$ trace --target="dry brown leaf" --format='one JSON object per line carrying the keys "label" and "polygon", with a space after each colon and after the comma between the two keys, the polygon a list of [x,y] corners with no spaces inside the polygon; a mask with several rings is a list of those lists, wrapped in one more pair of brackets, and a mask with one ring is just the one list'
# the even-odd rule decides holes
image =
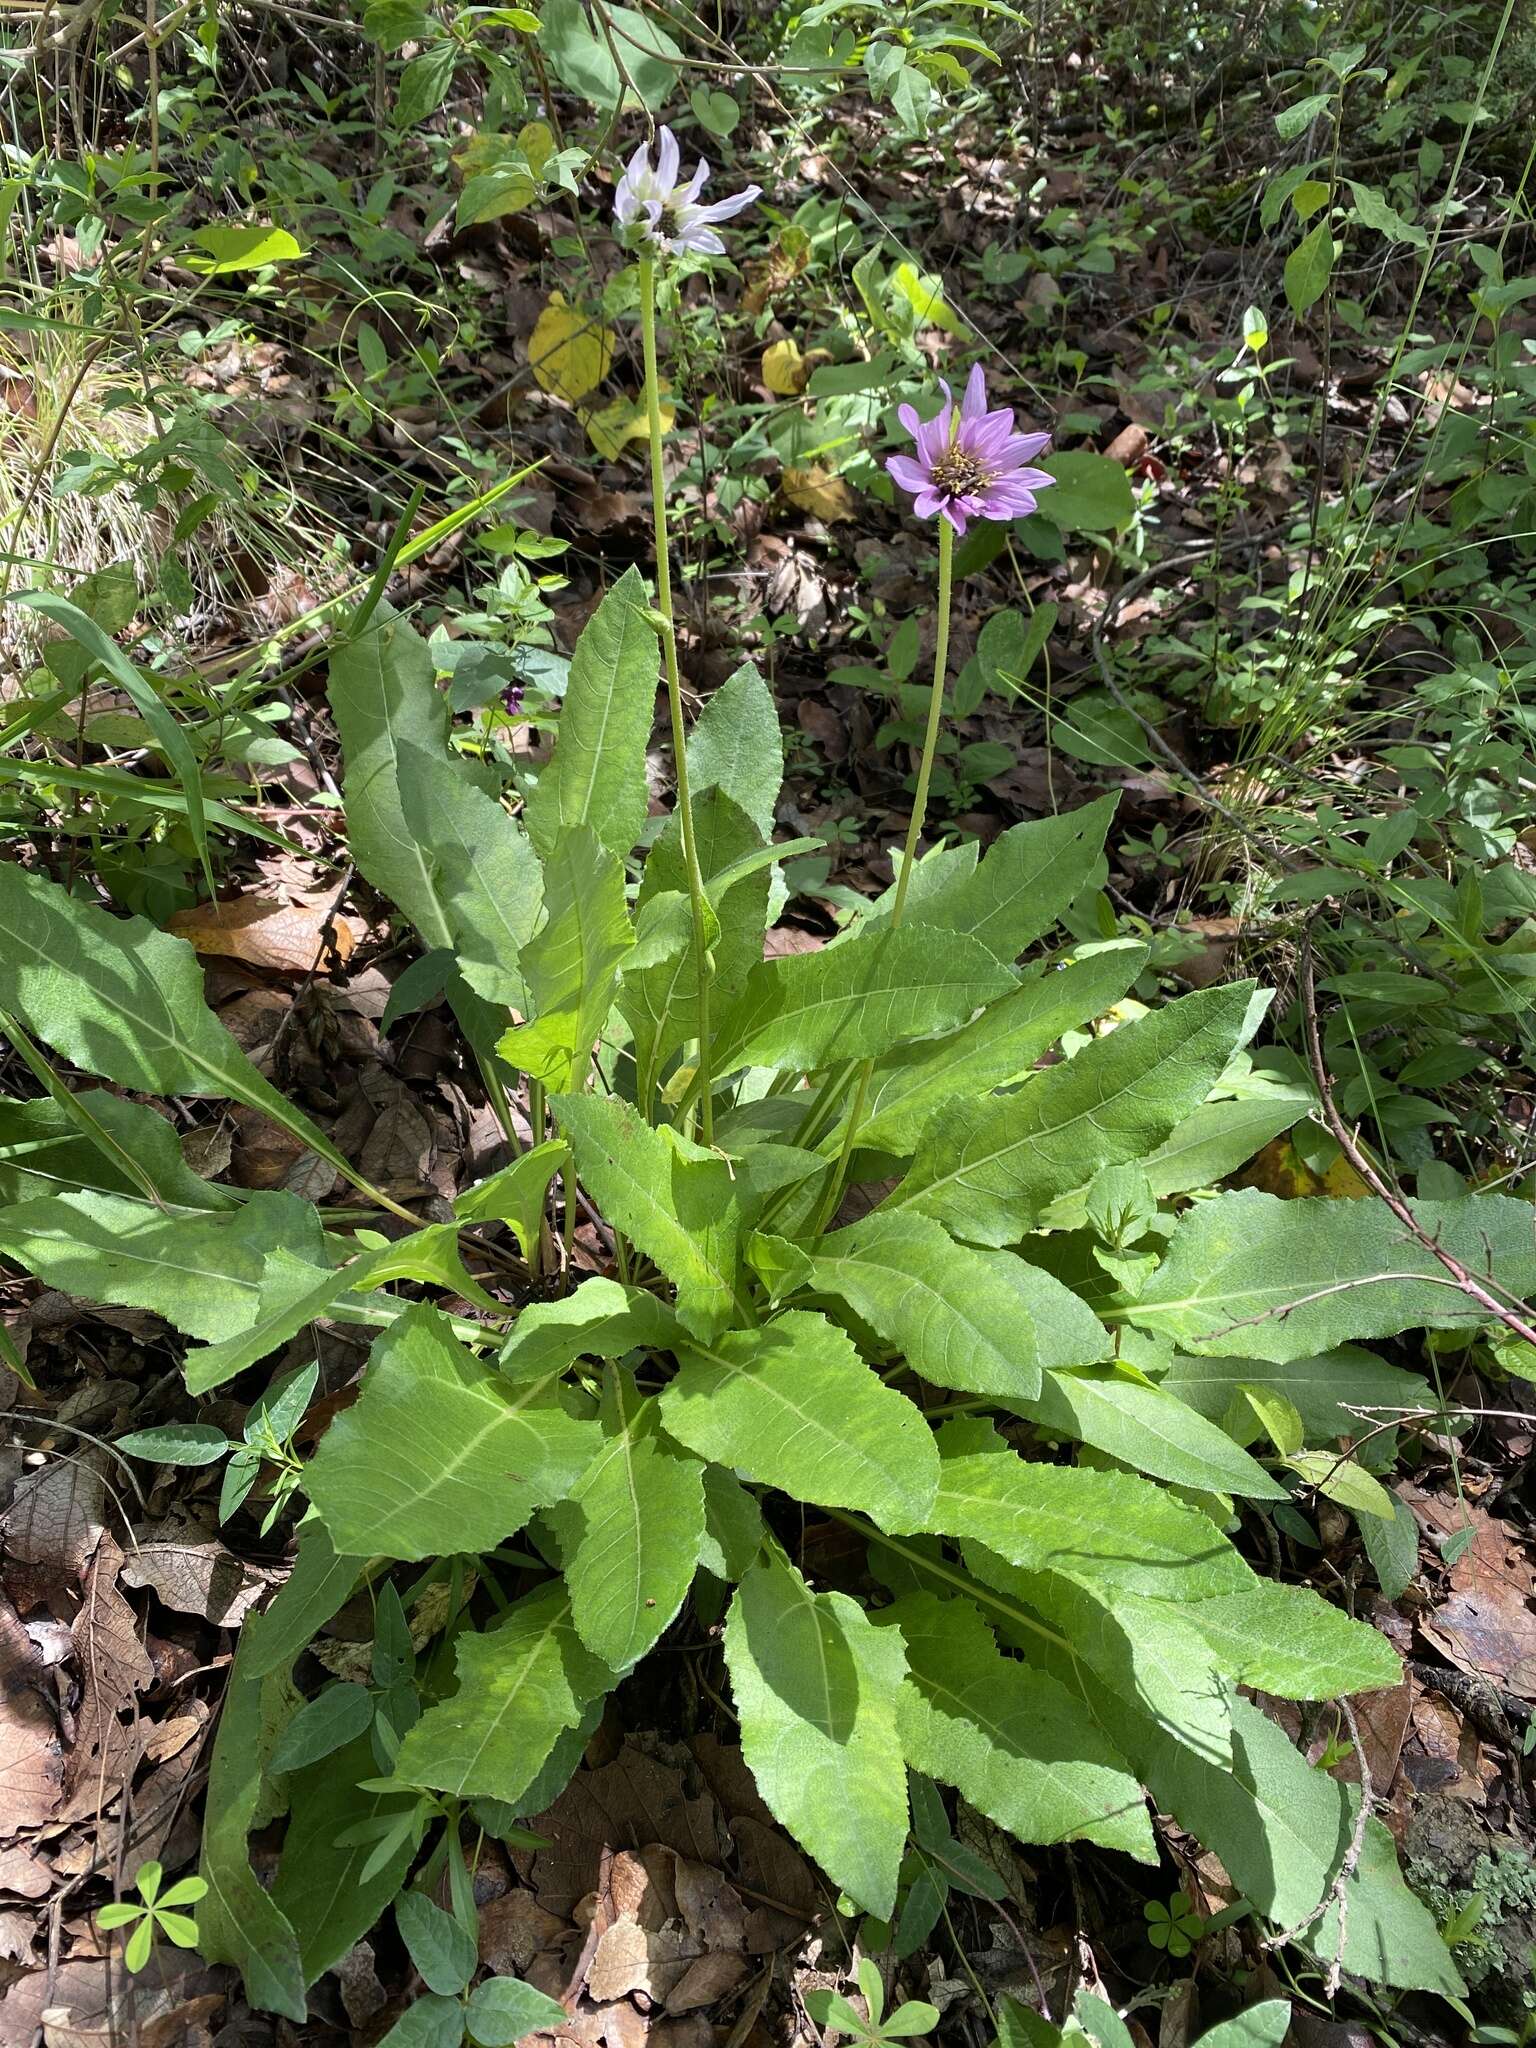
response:
{"label": "dry brown leaf", "polygon": [[155,1669],[139,1637],[138,1618],[115,1584],[123,1557],[114,1540],[103,1533],[82,1585],[82,1606],[72,1626],[82,1690],[74,1743],[67,1760],[65,1819],[76,1820],[92,1815],[119,1793],[137,1765],[140,1753],[137,1730],[122,1719],[134,1711],[137,1693],[152,1684]]}
{"label": "dry brown leaf", "polygon": [[496,1975],[522,1975],[537,1952],[556,1943],[566,1930],[566,1922],[541,1908],[530,1891],[518,1887],[482,1907],[479,1917],[479,1951],[482,1962]]}
{"label": "dry brown leaf", "polygon": [[707,1789],[696,1786],[687,1752],[679,1752],[681,1763],[651,1752],[628,1738],[613,1761],[596,1769],[579,1769],[553,1808],[528,1822],[533,1831],[548,1838],[550,1847],[513,1858],[525,1875],[531,1872],[539,1903],[550,1912],[568,1919],[577,1901],[598,1889],[605,1853],[659,1843],[700,1861],[719,1863],[727,1846],[718,1809]]}
{"label": "dry brown leaf", "polygon": [[[16,1842],[0,1849],[0,1893],[9,1893],[29,1899],[45,1898],[52,1889],[53,1880],[47,1860],[33,1843]],[[0,1771],[0,1798],[9,1822],[10,1810],[6,1780]],[[3,1715],[0,1715],[0,1728],[3,1728]]]}
{"label": "dry brown leaf", "polygon": [[360,1940],[334,1968],[344,2009],[354,2028],[362,2029],[382,2010],[386,2002],[386,1994],[378,1977],[374,1949],[367,1940]]}
{"label": "dry brown leaf", "polygon": [[[9,1603],[0,1594],[0,1809],[7,1831],[38,1825],[53,1818],[57,1810],[63,1779],[62,1749],[56,1719],[44,1688],[43,1667],[35,1647]],[[15,1876],[25,1875],[19,1864]]]}
{"label": "dry brown leaf", "polygon": [[295,895],[288,901],[248,894],[228,902],[201,903],[171,915],[165,928],[190,942],[200,954],[234,958],[246,964],[285,973],[301,975],[324,970],[334,959],[347,960],[365,931],[360,922],[332,912],[336,901],[334,891],[314,896]]}
{"label": "dry brown leaf", "polygon": [[713,2005],[733,1992],[745,1981],[751,1966],[744,1954],[713,1951],[700,1957],[688,1966],[665,2000],[667,2012],[674,2014],[688,2013]]}
{"label": "dry brown leaf", "polygon": [[179,1612],[196,1614],[222,1627],[237,1628],[251,1607],[285,1576],[280,1569],[256,1567],[243,1562],[221,1542],[211,1528],[200,1522],[175,1515],[144,1530],[132,1552],[125,1559],[120,1577],[131,1588],[151,1588],[163,1604]]}
{"label": "dry brown leaf", "polygon": [[11,1558],[68,1582],[77,1581],[101,1534],[105,1492],[102,1477],[83,1457],[61,1452],[17,1484],[13,1500],[3,1519],[4,1547]]}
{"label": "dry brown leaf", "polygon": [[12,1964],[26,1964],[33,1960],[34,1939],[39,1923],[39,1916],[23,1908],[0,1909],[0,1959]]}
{"label": "dry brown leaf", "polygon": [[1444,1539],[1471,1524],[1473,1537],[1449,1569],[1450,1596],[1419,1623],[1424,1637],[1461,1671],[1484,1677],[1524,1698],[1536,1700],[1536,1573],[1515,1529],[1470,1502],[1459,1503],[1409,1485],[1399,1490],[1412,1511]]}

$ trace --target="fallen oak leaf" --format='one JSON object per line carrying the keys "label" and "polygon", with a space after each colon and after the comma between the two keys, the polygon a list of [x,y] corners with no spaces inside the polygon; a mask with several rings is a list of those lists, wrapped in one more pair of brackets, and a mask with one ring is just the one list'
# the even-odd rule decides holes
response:
{"label": "fallen oak leaf", "polygon": [[352,954],[364,928],[355,920],[336,914],[334,892],[317,897],[295,896],[288,902],[249,894],[227,902],[205,902],[171,914],[165,929],[189,941],[199,954],[233,958],[245,964],[290,974],[308,974],[324,968],[332,958],[342,962]]}

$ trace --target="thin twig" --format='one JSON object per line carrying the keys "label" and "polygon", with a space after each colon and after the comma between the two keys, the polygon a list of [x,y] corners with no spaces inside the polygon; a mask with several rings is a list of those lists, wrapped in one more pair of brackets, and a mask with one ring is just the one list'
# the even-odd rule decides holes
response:
{"label": "thin twig", "polygon": [[1364,1846],[1367,1827],[1375,1803],[1372,1777],[1354,1713],[1347,1699],[1341,1698],[1336,1702],[1349,1730],[1360,1774],[1359,1798],[1350,1840],[1338,1869],[1321,1899],[1299,1922],[1266,1938],[1261,1947],[1271,1953],[1300,1939],[1337,1904],[1339,1911],[1337,1944],[1325,1978],[1326,1995],[1331,1999],[1337,1995],[1342,1973],[1348,1914],[1348,1887],[1358,1867]]}

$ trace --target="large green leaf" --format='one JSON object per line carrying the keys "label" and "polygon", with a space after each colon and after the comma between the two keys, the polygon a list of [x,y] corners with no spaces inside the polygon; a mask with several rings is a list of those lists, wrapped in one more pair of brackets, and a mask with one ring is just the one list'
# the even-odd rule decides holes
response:
{"label": "large green leaf", "polygon": [[[1245,1188],[1190,1208],[1174,1232],[1166,1259],[1127,1314],[1144,1328],[1168,1335],[1185,1351],[1285,1360],[1304,1358],[1349,1339],[1394,1336],[1413,1329],[1475,1326],[1489,1317],[1383,1203],[1376,1200],[1283,1199]],[[1412,1205],[1423,1229],[1477,1277],[1519,1302],[1536,1290],[1536,1244],[1529,1203],[1495,1195],[1476,1195],[1450,1202]]]}
{"label": "large green leaf", "polygon": [[508,1224],[526,1260],[531,1262],[544,1216],[548,1189],[555,1175],[569,1165],[569,1149],[561,1140],[546,1140],[533,1145],[490,1176],[462,1191],[454,1200],[454,1215],[466,1223],[496,1220]]}
{"label": "large green leaf", "polygon": [[152,1189],[161,1202],[184,1209],[222,1211],[237,1205],[230,1190],[202,1180],[186,1162],[172,1122],[153,1107],[100,1089],[86,1089],[70,1095],[66,1103],[44,1096],[23,1100],[0,1098],[0,1203],[13,1203],[80,1187],[125,1196],[144,1196]]}
{"label": "large green leaf", "polygon": [[365,1735],[292,1777],[287,1787],[292,1813],[270,1895],[299,1940],[304,1980],[309,1984],[337,1964],[370,1929],[400,1888],[418,1846],[410,1832],[403,1832],[397,1846],[365,1880],[363,1872],[378,1845],[372,1837],[347,1842],[337,1839],[400,1807],[400,1797],[359,1789],[360,1781],[378,1777],[371,1741]]}
{"label": "large green leaf", "polygon": [[766,1805],[844,1892],[877,1918],[889,1917],[908,1826],[905,1771],[897,1724],[897,1699],[906,1668],[901,1639],[896,1631],[876,1628],[846,1594],[812,1592],[798,1572],[775,1556],[749,1571],[735,1593],[725,1627],[725,1654],[741,1729],[743,1753]]}
{"label": "large green leaf", "polygon": [[1068,1559],[1069,1571],[1019,1571],[989,1555],[981,1545],[965,1545],[966,1562],[977,1576],[1035,1610],[1116,1697],[1134,1701],[1138,1709],[1203,1758],[1220,1764],[1230,1760],[1232,1739],[1229,1705],[1214,1651],[1186,1614],[1203,1603],[1143,1598]]}
{"label": "large green leaf", "polygon": [[1116,942],[1017,987],[947,1038],[901,1048],[880,1062],[871,1084],[859,1139],[869,1147],[909,1156],[926,1126],[945,1107],[987,1095],[1030,1074],[1038,1058],[1066,1032],[1100,1016],[1125,994],[1147,960],[1147,948],[1133,942]]}
{"label": "large green leaf", "polygon": [[1244,1593],[1181,1604],[1178,1613],[1208,1641],[1221,1669],[1241,1684],[1284,1698],[1327,1699],[1348,1693],[1390,1688],[1402,1682],[1401,1659],[1378,1629],[1354,1620],[1307,1587],[1258,1578]]}
{"label": "large green leaf", "polygon": [[740,1274],[741,1213],[731,1167],[725,1159],[692,1144],[670,1128],[654,1129],[629,1105],[614,1097],[564,1094],[551,1104],[562,1130],[570,1140],[582,1181],[609,1221],[657,1265],[676,1287],[678,1315],[694,1333],[705,1338],[737,1321],[751,1320]]}
{"label": "large green leaf", "polygon": [[935,1220],[915,1214],[875,1215],[823,1240],[814,1257],[810,1286],[842,1299],[919,1373],[933,1384],[961,1391],[1025,1398],[1040,1393],[1042,1365],[1079,1364],[1108,1356],[1109,1341],[1100,1322],[1060,1282],[1010,1253],[984,1253],[958,1244]]}
{"label": "large green leaf", "polygon": [[453,1338],[442,1315],[428,1306],[412,1308],[376,1340],[358,1401],[334,1420],[305,1476],[308,1492],[339,1553],[414,1559],[491,1550],[524,1525],[533,1511],[563,1497],[599,1446],[594,1424],[574,1418],[562,1403],[557,1375],[515,1383],[483,1364]]}
{"label": "large green leaf", "polygon": [[1219,1427],[1163,1389],[1109,1370],[1074,1372],[1048,1370],[1038,1396],[1009,1404],[1045,1429],[1082,1441],[1133,1468],[1178,1485],[1253,1498],[1288,1499],[1288,1490]]}
{"label": "large green leaf", "polygon": [[322,1267],[279,1246],[262,1258],[254,1305],[247,1302],[248,1315],[237,1322],[232,1335],[190,1349],[183,1362],[188,1391],[194,1394],[209,1393],[288,1342],[308,1323],[327,1312],[350,1283],[346,1271]]}
{"label": "large green leaf", "polygon": [[120,919],[77,900],[47,878],[11,863],[0,864],[0,1007],[15,1011],[32,1032],[81,1069],[148,1094],[229,1098],[270,1116],[351,1176],[353,1170],[317,1128],[265,1080],[205,1004],[201,969],[192,946],[137,917]]}
{"label": "large green leaf", "polygon": [[[636,1065],[646,1087],[653,1087],[663,1061],[699,1031],[697,961],[679,817],[674,813],[649,852],[635,915],[642,942],[625,968],[621,1007],[634,1032]],[[770,885],[770,870],[764,865],[718,891],[711,914],[719,927],[710,934],[712,1017],[719,1015],[740,993],[751,967],[761,959]],[[706,891],[744,858],[764,848],[764,839],[752,817],[718,788],[695,801],[695,844]]]}
{"label": "large green leaf", "polygon": [[[428,949],[452,952],[501,1001],[516,1000],[515,943],[537,902],[523,831],[476,782],[468,764],[450,761],[448,703],[436,687],[431,651],[409,624],[381,607],[371,626],[339,647],[331,659],[328,694],[346,760],[344,790],[350,849],[362,875],[406,916]],[[461,984],[449,986],[455,1009],[478,1051],[490,1041],[489,1012]]]}
{"label": "large green leaf", "polygon": [[1041,458],[1041,465],[1054,478],[1054,486],[1042,494],[1040,515],[1066,531],[1117,532],[1130,525],[1135,515],[1135,501],[1127,471],[1118,461],[1090,449],[1054,451]]}
{"label": "large green leaf", "polygon": [[547,921],[522,951],[522,968],[534,1011],[533,1021],[511,1028],[499,1041],[498,1052],[511,1064],[556,1092],[585,1085],[592,1050],[611,1009],[621,965],[634,940],[625,900],[624,870],[620,859],[603,846],[587,825],[563,827],[545,859],[544,896]]}
{"label": "large green leaf", "polygon": [[[1244,1405],[1242,1387],[1253,1385],[1283,1394],[1301,1414],[1308,1440],[1315,1443],[1360,1434],[1361,1410],[1374,1410],[1378,1421],[1395,1409],[1408,1410],[1424,1406],[1425,1385],[1421,1377],[1387,1364],[1360,1347],[1346,1346],[1316,1355],[1282,1362],[1246,1357],[1175,1356],[1159,1386],[1212,1421],[1221,1424],[1237,1404]],[[1251,1417],[1251,1436],[1261,1433],[1258,1418]]]}
{"label": "large green leaf", "polygon": [[1084,1184],[1104,1165],[1141,1160],[1207,1097],[1242,1035],[1254,985],[1243,983],[1188,995],[1087,1045],[1075,1057],[1039,1074],[1013,1096],[956,1106],[926,1127],[908,1176],[889,1202],[892,1209],[910,1205],[937,1216],[957,1235],[981,1243],[1007,1245],[1033,1226],[1052,1200]]}
{"label": "large green leaf", "polygon": [[206,1961],[231,1963],[241,1970],[250,2005],[302,2023],[306,2019],[305,1978],[298,1939],[284,1913],[256,1876],[249,1859],[247,1837],[255,1819],[267,1759],[295,1702],[286,1673],[257,1676],[243,1636],[226,1686],[210,1772],[200,1872],[209,1889],[197,1912],[199,1952]]}
{"label": "large green leaf", "polygon": [[647,812],[646,751],[653,724],[660,667],[659,640],[648,613],[649,599],[639,571],[631,566],[604,597],[578,639],[567,682],[555,751],[528,803],[525,820],[536,849],[547,857],[562,829],[585,824],[611,853],[624,860],[638,841]]}
{"label": "large green leaf", "polygon": [[468,1798],[483,1797],[502,1801],[517,1813],[562,1734],[579,1725],[588,1706],[611,1688],[615,1674],[584,1647],[573,1626],[568,1595],[557,1581],[522,1598],[485,1632],[463,1631],[456,1641],[457,1690],[448,1699],[429,1709],[403,1739],[395,1771],[400,1780]]}
{"label": "large green leaf", "polygon": [[[1244,1699],[1231,1700],[1234,1750],[1231,1769],[1215,1768],[1152,1729],[1139,1764],[1159,1803],[1219,1857],[1235,1884],[1274,1924],[1290,1928],[1305,1919],[1330,1888],[1352,1840],[1359,1791],[1309,1766],[1277,1725]],[[1343,1955],[1346,1967],[1376,1983],[1463,1995],[1465,1987],[1431,1915],[1403,1882],[1390,1835],[1374,1817],[1367,1824],[1360,1864],[1344,1889],[1349,1901]],[[1306,1937],[1306,1945],[1327,1958],[1339,1949],[1339,1911],[1334,1905]]]}
{"label": "large green leaf", "polygon": [[581,0],[547,0],[541,11],[540,40],[547,52],[550,65],[559,81],[606,112],[634,104],[636,94],[645,107],[657,112],[676,88],[678,68],[685,60],[678,45],[649,14],[622,5],[604,8],[605,33],[595,28]]}
{"label": "large green leaf", "polygon": [[240,1657],[254,1676],[286,1675],[302,1650],[347,1601],[359,1576],[360,1560],[353,1556],[338,1556],[322,1521],[312,1510],[299,1527],[297,1552],[292,1569],[268,1608],[246,1621],[240,1640]]}
{"label": "large green leaf", "polygon": [[735,1330],[708,1346],[690,1342],[681,1350],[681,1370],[660,1397],[666,1432],[697,1454],[808,1503],[862,1510],[883,1525],[921,1527],[937,1481],[938,1461],[931,1432],[920,1411],[902,1395],[884,1386],[844,1334],[819,1314],[792,1310],[761,1329]]}
{"label": "large green leaf", "polygon": [[680,1341],[683,1333],[672,1310],[654,1295],[598,1275],[584,1280],[571,1294],[549,1302],[533,1302],[522,1310],[499,1355],[500,1367],[521,1379],[544,1373],[564,1372],[578,1357],[616,1359],[641,1346],[670,1350]]}
{"label": "large green leaf", "polygon": [[61,1291],[84,1298],[150,1310],[189,1335],[213,1342],[236,1334],[257,1318],[265,1257],[280,1245],[318,1268],[326,1258],[318,1211],[298,1197],[281,1191],[254,1192],[240,1209],[221,1212],[171,1210],[119,1195],[81,1191],[44,1197],[0,1211],[0,1252]]}
{"label": "large green leaf", "polygon": [[1217,1184],[1306,1116],[1314,1100],[1311,1090],[1300,1088],[1208,1102],[1195,1110],[1142,1164],[1155,1197],[1161,1198]]}
{"label": "large green leaf", "polygon": [[752,819],[765,842],[772,838],[783,771],[783,741],[773,697],[755,667],[745,663],[710,695],[687,740],[687,759],[693,795],[697,797],[717,788]]}
{"label": "large green leaf", "polygon": [[407,1306],[399,1298],[380,1291],[388,1282],[404,1279],[442,1289],[489,1311],[501,1308],[467,1273],[458,1248],[457,1225],[432,1224],[355,1256],[329,1272],[281,1247],[271,1252],[263,1260],[255,1317],[222,1342],[190,1350],[184,1363],[189,1392],[206,1393],[272,1353],[320,1315],[375,1324],[392,1322]]}
{"label": "large green leaf", "polygon": [[1119,797],[1113,791],[1074,812],[1016,825],[1001,834],[974,871],[924,899],[911,915],[916,923],[967,935],[979,941],[1000,960],[1012,962],[1050,927],[1091,882],[1101,861],[1103,843]]}
{"label": "large green leaf", "polygon": [[405,772],[423,775],[422,759],[446,758],[450,722],[447,701],[436,688],[433,661],[426,643],[408,623],[381,607],[371,626],[338,646],[329,663],[328,697],[345,756],[344,789],[350,848],[361,874],[408,918],[428,948],[453,951],[456,937],[430,844],[410,828],[402,797],[402,757],[408,749],[416,758]]}
{"label": "large green leaf", "polygon": [[[1359,1793],[1308,1764],[1277,1725],[1243,1698],[1229,1697],[1233,1751],[1229,1765],[1205,1761],[1082,1665],[1070,1648],[1032,1640],[1029,1651],[1081,1702],[1084,1715],[1098,1724],[1131,1760],[1158,1804],[1219,1858],[1238,1891],[1278,1928],[1298,1927],[1328,1892],[1351,1844]],[[1401,1879],[1391,1838],[1374,1817],[1367,1824],[1361,1861],[1344,1887],[1348,1900],[1344,1958],[1347,1967],[1374,1982],[1462,1995],[1464,1987],[1431,1916]],[[1339,1948],[1339,1917],[1336,1905],[1302,1937],[1306,1947],[1327,1958]]]}
{"label": "large green leaf", "polygon": [[876,1616],[880,1626],[900,1626],[910,1668],[898,1702],[898,1729],[910,1767],[956,1787],[971,1805],[1024,1842],[1048,1844],[1075,1839],[1091,1840],[1151,1863],[1158,1855],[1144,1796],[1126,1761],[1054,1678],[999,1653],[991,1630],[973,1605],[924,1592],[906,1596]]}
{"label": "large green leaf", "polygon": [[973,1539],[1023,1570],[1089,1573],[1106,1586],[1178,1601],[1245,1591],[1254,1575],[1209,1518],[1146,1480],[1125,1473],[1049,1465],[1024,1460],[985,1422],[957,1419],[939,1431],[940,1473],[938,1493],[930,1507],[891,1527]]}
{"label": "large green leaf", "polygon": [[661,1436],[657,1401],[640,1395],[632,1377],[610,1363],[604,1375],[601,1447],[561,1504],[549,1513],[561,1543],[574,1623],[583,1643],[614,1670],[626,1670],[653,1645],[678,1612],[697,1568],[705,1534],[702,1465]]}
{"label": "large green leaf", "polygon": [[792,1071],[811,1071],[838,1061],[880,1056],[902,1040],[951,1030],[1014,986],[1014,977],[979,942],[957,933],[939,942],[919,925],[862,934],[841,945],[762,962],[750,971],[743,993],[720,1021],[714,1064],[717,1075],[747,1064]]}
{"label": "large green leaf", "polygon": [[[524,1007],[524,978],[518,962],[538,923],[542,890],[539,861],[523,828],[493,798],[472,785],[464,765],[439,749],[402,741],[396,754],[395,769],[402,816],[429,872],[431,888],[451,932],[458,969],[477,994],[498,1006]],[[355,846],[356,819],[349,810]]]}

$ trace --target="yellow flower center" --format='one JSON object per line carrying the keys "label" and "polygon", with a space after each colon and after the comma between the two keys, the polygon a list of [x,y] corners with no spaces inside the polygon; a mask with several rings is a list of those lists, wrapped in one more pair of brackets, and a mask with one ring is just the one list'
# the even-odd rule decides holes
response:
{"label": "yellow flower center", "polygon": [[934,487],[958,498],[967,495],[991,481],[991,472],[981,460],[957,444],[950,444],[931,465],[930,474]]}

